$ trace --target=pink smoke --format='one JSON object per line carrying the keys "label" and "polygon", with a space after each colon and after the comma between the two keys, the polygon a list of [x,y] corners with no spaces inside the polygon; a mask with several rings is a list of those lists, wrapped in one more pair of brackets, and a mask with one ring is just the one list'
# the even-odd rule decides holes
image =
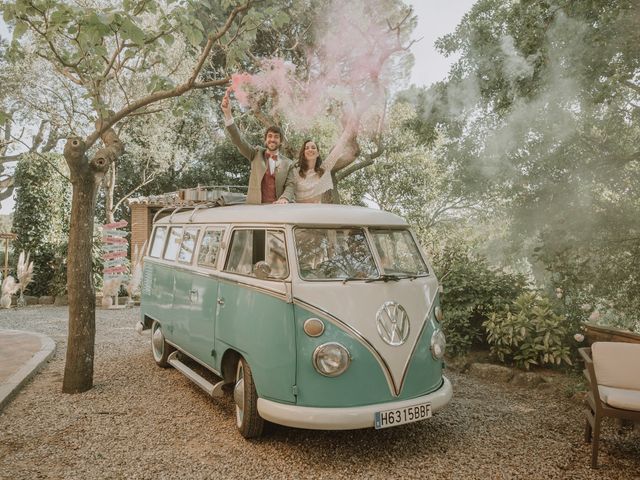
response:
{"label": "pink smoke", "polygon": [[314,46],[307,54],[308,70],[307,78],[301,80],[297,77],[294,65],[279,58],[263,59],[259,73],[252,75],[245,73],[233,76],[232,81],[236,99],[245,107],[261,95],[268,95],[271,100],[271,115],[277,118],[283,116],[299,130],[305,130],[311,127],[329,112],[337,112],[340,117],[355,120],[365,129],[371,127],[382,114],[388,90],[393,80],[394,58],[403,50],[397,33],[378,12],[385,11],[379,1],[356,0],[349,2],[333,1],[328,13],[314,23],[316,30]]}

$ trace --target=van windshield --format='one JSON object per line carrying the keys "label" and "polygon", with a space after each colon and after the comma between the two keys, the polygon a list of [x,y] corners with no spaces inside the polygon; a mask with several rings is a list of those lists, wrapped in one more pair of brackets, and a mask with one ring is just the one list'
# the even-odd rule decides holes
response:
{"label": "van windshield", "polygon": [[380,259],[382,268],[385,275],[415,275],[419,276],[428,274],[428,269],[409,230],[386,229],[369,229],[374,245]]}
{"label": "van windshield", "polygon": [[359,228],[339,229],[313,228],[296,228],[295,236],[300,273],[301,277],[306,280],[329,280],[364,279],[378,277],[379,273],[367,242],[364,230]]}

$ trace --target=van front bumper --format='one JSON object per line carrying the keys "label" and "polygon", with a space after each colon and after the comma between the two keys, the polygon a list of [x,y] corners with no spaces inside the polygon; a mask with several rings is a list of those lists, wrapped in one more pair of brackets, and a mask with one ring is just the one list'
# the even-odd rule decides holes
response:
{"label": "van front bumper", "polygon": [[260,416],[268,421],[286,426],[299,428],[325,430],[344,430],[374,427],[375,412],[407,407],[423,403],[430,403],[432,412],[436,412],[448,404],[452,397],[452,387],[450,381],[443,375],[443,384],[438,390],[426,395],[406,400],[357,407],[335,408],[304,407],[280,403],[260,398],[257,405]]}

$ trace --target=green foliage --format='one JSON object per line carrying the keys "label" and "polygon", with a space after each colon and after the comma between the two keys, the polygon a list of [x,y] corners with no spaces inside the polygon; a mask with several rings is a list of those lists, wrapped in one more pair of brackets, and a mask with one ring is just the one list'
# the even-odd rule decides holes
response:
{"label": "green foliage", "polygon": [[554,365],[559,366],[563,363],[572,365],[570,357],[571,350],[568,338],[570,332],[565,316],[554,313],[550,300],[535,293],[527,292],[519,296],[512,306],[501,311],[491,313],[483,325],[487,332],[487,340],[490,346],[491,353],[503,362],[512,362],[521,367],[528,369],[533,365]]}
{"label": "green foliage", "polygon": [[478,0],[452,33],[441,38],[436,45],[446,55],[460,55],[446,80],[431,87],[404,92],[403,98],[415,104],[418,115],[406,123],[422,142],[433,145],[441,141],[437,159],[462,188],[462,196],[472,198],[482,191],[493,199],[490,212],[508,217],[508,228],[504,236],[505,248],[518,252],[535,267],[539,286],[561,288],[567,293],[567,313],[572,324],[589,315],[580,310],[581,303],[602,304],[632,325],[640,322],[640,262],[640,150],[640,88],[638,81],[640,58],[637,2],[632,0],[575,2],[553,0],[545,2]]}
{"label": "green foliage", "polygon": [[472,254],[467,246],[459,247],[453,244],[444,248],[434,256],[434,265],[443,286],[442,307],[445,314],[443,329],[447,337],[448,350],[456,355],[467,353],[472,345],[480,343],[483,337],[482,324],[492,313],[501,310],[516,299],[525,289],[525,277],[519,274],[506,273],[494,268],[490,268],[485,259]]}
{"label": "green foliage", "polygon": [[447,342],[447,354],[454,356],[462,356],[469,352],[473,345],[478,343],[481,339],[481,334],[472,304],[467,304],[457,305],[456,302],[447,302],[445,318],[442,323]]}
{"label": "green foliage", "polygon": [[68,235],[71,192],[71,185],[58,171],[66,173],[66,163],[61,155],[53,154],[36,155],[24,154],[18,163],[15,176],[16,186],[16,205],[13,222],[13,228],[18,237],[14,245],[14,252],[29,251],[34,262],[33,282],[26,288],[29,293],[35,295],[54,295],[66,290],[66,270],[60,271],[59,264],[65,260],[60,255],[60,247],[66,244]]}
{"label": "green foliage", "polygon": [[[184,158],[180,161],[164,167],[157,165],[153,181],[137,189],[133,197],[140,196],[157,195],[185,188],[192,188],[200,185],[204,186],[223,185],[246,187],[248,183],[250,168],[250,164],[228,140],[213,147],[210,152],[204,152],[201,157]],[[115,199],[121,198],[143,183],[143,177],[149,173],[144,171],[148,164],[140,159],[127,154],[121,158],[118,165],[119,179],[115,189]],[[99,196],[96,216],[100,219],[104,219],[104,198]],[[115,214],[115,218],[122,219],[128,219],[128,209],[122,204]]]}
{"label": "green foliage", "polygon": [[[66,293],[67,289],[67,269],[68,247],[68,239],[66,238],[61,243],[56,246],[52,253],[54,258],[50,263],[50,267],[52,271],[51,281],[47,290],[48,294],[53,295],[58,295]],[[102,253],[101,233],[96,229],[94,233],[92,249],[92,276],[94,287],[98,290],[102,289],[104,263],[102,257]]]}

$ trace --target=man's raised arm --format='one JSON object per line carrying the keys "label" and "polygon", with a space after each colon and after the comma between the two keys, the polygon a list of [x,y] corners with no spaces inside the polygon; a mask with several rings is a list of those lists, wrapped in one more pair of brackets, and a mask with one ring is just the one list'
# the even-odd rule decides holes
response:
{"label": "man's raised arm", "polygon": [[237,147],[241,154],[250,161],[252,161],[256,153],[254,147],[247,142],[243,137],[234,122],[230,100],[230,95],[231,87],[228,87],[221,103],[221,108],[223,112],[225,121],[225,126],[233,144]]}

